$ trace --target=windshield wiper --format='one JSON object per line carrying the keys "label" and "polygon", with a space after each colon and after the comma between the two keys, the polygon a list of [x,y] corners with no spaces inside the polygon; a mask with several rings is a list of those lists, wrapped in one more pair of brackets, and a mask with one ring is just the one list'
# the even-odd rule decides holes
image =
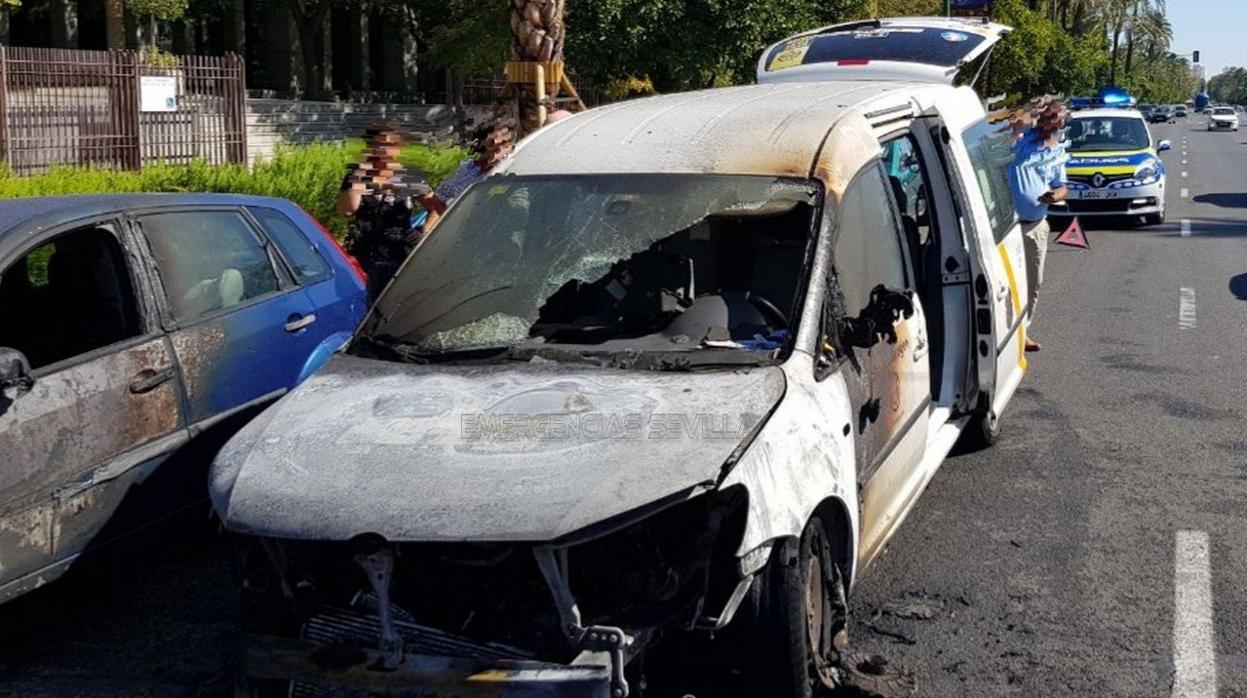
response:
{"label": "windshield wiper", "polygon": [[364,346],[367,353],[379,358],[423,365],[458,360],[485,360],[495,358],[506,353],[512,349],[512,345],[476,346],[450,350],[432,351],[420,348],[413,344],[399,341],[386,337],[361,337],[354,346]]}

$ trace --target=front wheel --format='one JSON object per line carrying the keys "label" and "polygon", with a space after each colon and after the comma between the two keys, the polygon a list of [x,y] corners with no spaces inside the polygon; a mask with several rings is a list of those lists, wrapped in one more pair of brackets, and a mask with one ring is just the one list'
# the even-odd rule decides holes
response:
{"label": "front wheel", "polygon": [[748,696],[774,698],[810,698],[826,690],[836,689],[841,683],[842,654],[847,651],[847,603],[844,577],[833,556],[829,536],[844,532],[829,531],[819,516],[813,516],[807,524],[800,540],[788,539],[776,544],[768,564],[751,587],[741,619],[744,623],[744,666]]}
{"label": "front wheel", "polygon": [[999,417],[993,413],[989,407],[981,406],[971,415],[970,421],[961,435],[959,444],[963,452],[973,452],[987,449],[995,445],[999,439],[1001,426]]}
{"label": "front wheel", "polygon": [[1144,216],[1144,221],[1145,225],[1162,225],[1165,221],[1165,214],[1163,210],[1161,212]]}

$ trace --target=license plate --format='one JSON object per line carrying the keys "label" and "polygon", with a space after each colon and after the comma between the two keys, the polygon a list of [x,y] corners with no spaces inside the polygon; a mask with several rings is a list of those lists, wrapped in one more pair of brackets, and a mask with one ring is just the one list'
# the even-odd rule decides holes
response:
{"label": "license plate", "polygon": [[1079,198],[1085,200],[1089,200],[1112,199],[1119,198],[1119,193],[1115,191],[1097,190],[1088,190],[1080,193]]}

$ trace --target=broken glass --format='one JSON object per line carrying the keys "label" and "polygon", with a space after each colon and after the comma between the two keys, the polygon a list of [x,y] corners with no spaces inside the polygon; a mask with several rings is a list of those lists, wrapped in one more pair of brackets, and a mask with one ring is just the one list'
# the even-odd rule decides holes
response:
{"label": "broken glass", "polygon": [[563,344],[585,345],[607,351],[687,351],[706,346],[750,346],[753,339],[791,330],[798,289],[802,286],[812,224],[822,191],[813,183],[770,177],[706,175],[596,175],[551,177],[494,177],[471,189],[422,246],[380,300],[362,331],[365,338],[412,351],[440,354],[484,347]]}

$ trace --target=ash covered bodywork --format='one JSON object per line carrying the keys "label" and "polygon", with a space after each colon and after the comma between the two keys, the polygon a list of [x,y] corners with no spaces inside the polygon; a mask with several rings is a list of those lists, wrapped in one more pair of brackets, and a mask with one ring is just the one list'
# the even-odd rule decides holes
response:
{"label": "ash covered bodywork", "polygon": [[525,363],[519,366],[430,367],[343,356],[242,431],[219,455],[210,485],[217,512],[232,530],[276,538],[348,541],[370,533],[395,541],[486,542],[555,540],[669,497],[716,487],[728,457],[776,405],[785,387],[779,368],[692,374]]}
{"label": "ash covered bodywork", "polygon": [[751,86],[635,101],[587,112],[535,133],[498,172],[468,190],[401,269],[341,357],[241,432],[221,453],[210,476],[214,506],[228,529],[238,533],[248,633],[240,663],[242,677],[300,695],[412,692],[417,695],[630,695],[660,646],[730,657],[746,669],[735,689],[748,696],[796,696],[840,682],[848,589],[905,515],[991,386],[977,381],[973,328],[994,328],[986,295],[978,324],[971,326],[971,278],[993,257],[990,228],[980,227],[981,201],[944,202],[916,207],[912,222],[896,211],[904,190],[931,198],[969,191],[976,181],[929,180],[896,189],[879,157],[881,146],[909,133],[934,164],[937,147],[968,172],[956,133],[984,115],[969,89],[906,83],[845,82]]}
{"label": "ash covered bodywork", "polygon": [[[55,579],[84,552],[206,499],[205,471],[213,453],[245,420],[312,372],[349,337],[367,308],[363,284],[307,215],[291,203],[267,198],[211,195],[133,195],[27,199],[0,203],[0,453],[0,602]],[[160,232],[147,224],[157,220],[171,222],[182,238],[163,248],[152,246]],[[198,313],[188,312],[181,283],[194,286]],[[295,316],[312,320],[304,329],[287,327]],[[223,220],[234,224],[232,237],[218,226]],[[258,218],[284,226],[276,231]]]}

